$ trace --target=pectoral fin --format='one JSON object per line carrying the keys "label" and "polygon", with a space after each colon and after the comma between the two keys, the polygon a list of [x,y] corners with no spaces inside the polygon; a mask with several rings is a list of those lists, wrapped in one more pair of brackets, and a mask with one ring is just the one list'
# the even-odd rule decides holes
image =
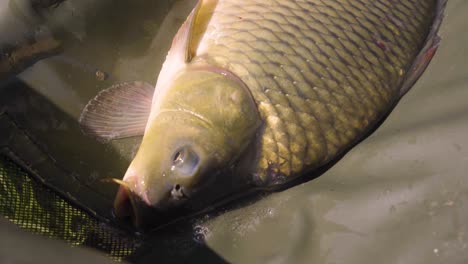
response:
{"label": "pectoral fin", "polygon": [[150,84],[143,82],[128,82],[114,85],[102,91],[86,105],[80,117],[79,122],[83,133],[93,137],[100,141],[107,141],[120,138],[143,135],[150,112],[152,103],[152,98],[154,91],[154,87]]}

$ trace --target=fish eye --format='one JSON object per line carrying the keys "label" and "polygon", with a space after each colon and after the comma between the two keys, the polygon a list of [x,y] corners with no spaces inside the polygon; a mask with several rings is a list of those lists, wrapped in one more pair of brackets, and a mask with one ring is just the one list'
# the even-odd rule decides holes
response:
{"label": "fish eye", "polygon": [[193,151],[190,147],[186,146],[175,151],[172,157],[172,165],[171,169],[172,171],[176,171],[183,175],[188,176],[192,176],[198,167],[199,163],[199,158],[195,151]]}

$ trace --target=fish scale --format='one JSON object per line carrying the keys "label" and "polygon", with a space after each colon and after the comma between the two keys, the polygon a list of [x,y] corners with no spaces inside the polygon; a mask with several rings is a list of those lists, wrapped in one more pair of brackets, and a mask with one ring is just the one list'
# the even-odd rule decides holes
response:
{"label": "fish scale", "polygon": [[[277,184],[306,170],[318,167],[326,163],[349,146],[387,111],[399,97],[400,89],[406,73],[424,44],[433,21],[437,1],[368,1],[364,0],[296,1],[249,0],[240,2],[235,0],[220,0],[200,43],[195,60],[228,69],[242,80],[250,90],[257,104],[264,126],[258,134],[258,164],[254,172],[264,184]],[[276,176],[285,176],[278,181]]]}
{"label": "fish scale", "polygon": [[131,218],[134,226],[142,227],[160,222],[178,211],[183,214],[198,211],[258,188],[273,189],[331,161],[361,140],[413,85],[425,70],[439,45],[440,38],[437,34],[447,0],[243,0],[200,0],[175,37],[154,89],[145,82],[130,82],[114,85],[101,92],[87,104],[80,117],[80,125],[84,133],[103,141],[139,135],[144,135],[141,143],[122,180],[112,180],[120,186],[115,199],[114,212],[119,219]]}

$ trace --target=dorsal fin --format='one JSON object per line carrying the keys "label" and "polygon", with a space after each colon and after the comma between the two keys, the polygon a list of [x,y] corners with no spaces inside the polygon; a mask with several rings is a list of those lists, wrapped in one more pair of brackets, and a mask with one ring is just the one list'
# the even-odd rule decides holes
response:
{"label": "dorsal fin", "polygon": [[183,59],[185,63],[190,62],[196,54],[196,51],[203,35],[206,30],[208,24],[218,1],[219,0],[199,0],[197,4],[191,13],[178,32],[173,41],[173,45],[171,50],[177,54],[183,54]]}
{"label": "dorsal fin", "polygon": [[173,40],[172,45],[161,70],[157,80],[155,96],[156,97],[165,90],[168,89],[168,86],[176,74],[189,63],[191,62],[196,55],[197,50],[217,5],[218,0],[199,0],[197,4],[188,17],[179,29]]}

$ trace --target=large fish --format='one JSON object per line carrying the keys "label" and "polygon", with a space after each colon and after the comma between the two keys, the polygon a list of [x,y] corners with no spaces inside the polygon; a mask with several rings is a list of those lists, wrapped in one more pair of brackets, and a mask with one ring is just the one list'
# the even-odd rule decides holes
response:
{"label": "large fish", "polygon": [[103,140],[140,135],[144,135],[140,146],[123,179],[115,201],[115,211],[118,217],[131,216],[136,227],[153,223],[147,212],[169,212],[178,208],[197,210],[211,206],[215,202],[236,194],[257,188],[274,189],[326,164],[348,149],[366,134],[395,104],[420,76],[433,56],[440,40],[437,34],[447,0],[203,0],[198,3],[177,34],[161,71],[155,88],[142,82],[133,82],[115,85],[97,95],[84,109],[80,121],[84,132]]}

